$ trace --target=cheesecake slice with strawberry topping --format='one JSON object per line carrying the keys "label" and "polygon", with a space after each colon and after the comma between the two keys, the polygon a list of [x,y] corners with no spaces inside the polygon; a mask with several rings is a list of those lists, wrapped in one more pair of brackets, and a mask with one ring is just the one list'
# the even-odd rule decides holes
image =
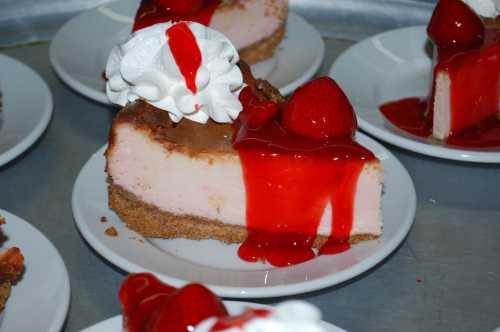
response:
{"label": "cheesecake slice with strawberry topping", "polygon": [[286,25],[288,14],[288,0],[161,0],[142,0],[136,15],[133,32],[158,23],[164,23],[170,21],[195,21],[221,32],[228,37],[239,51],[241,58],[249,64],[253,64],[271,58],[285,35]]}
{"label": "cheesecake slice with strawberry topping", "polygon": [[495,20],[481,17],[467,4],[460,0],[440,0],[435,9],[427,30],[429,36],[435,46],[433,80],[433,89],[431,93],[429,114],[432,118],[433,125],[432,132],[433,136],[444,141],[454,135],[475,127],[480,128],[483,122],[500,118],[500,46],[498,28],[486,22]]}
{"label": "cheesecake slice with strawberry topping", "polygon": [[[148,84],[143,87],[139,83],[127,90],[113,91],[112,96],[126,104],[113,121],[106,155],[110,206],[130,228],[147,237],[206,239],[215,239],[229,243],[240,243],[238,254],[244,261],[266,261],[277,267],[301,263],[321,254],[335,254],[348,250],[352,243],[377,238],[381,233],[381,203],[383,172],[381,164],[374,154],[355,141],[356,120],[350,101],[332,78],[323,77],[304,84],[287,101],[268,82],[253,78],[247,65],[241,62],[235,68],[212,55],[214,63],[207,63],[208,53],[201,47],[202,61],[197,73],[201,76],[207,70],[215,70],[210,75],[194,78],[197,89],[195,93],[187,87],[192,80],[192,75],[186,75],[179,85],[157,91],[172,91],[172,95],[158,96],[149,84],[152,80],[141,76]],[[209,48],[221,50],[230,63],[239,59],[229,52],[227,44]],[[165,42],[159,53],[162,57],[177,59],[166,54],[170,42]],[[169,75],[175,71],[175,61],[167,60],[173,66],[166,71]],[[198,26],[179,22],[196,33]],[[225,78],[220,78],[216,68],[223,68]],[[110,75],[117,88],[124,85]],[[162,76],[155,72],[154,79],[163,82]],[[166,30],[180,27],[165,25]],[[167,32],[159,34],[163,37],[171,35]],[[154,62],[145,59],[141,64]],[[139,91],[147,92],[138,98]]]}

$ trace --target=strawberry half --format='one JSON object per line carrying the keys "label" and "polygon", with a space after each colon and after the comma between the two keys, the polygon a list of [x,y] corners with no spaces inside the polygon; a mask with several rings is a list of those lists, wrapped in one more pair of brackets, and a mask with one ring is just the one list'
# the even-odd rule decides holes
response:
{"label": "strawberry half", "polygon": [[157,5],[165,8],[171,11],[171,13],[178,15],[187,15],[195,13],[200,10],[203,6],[203,0],[153,0]]}
{"label": "strawberry half", "polygon": [[460,0],[440,0],[435,8],[427,28],[427,32],[432,41],[439,46],[449,46],[472,47],[481,45],[484,39],[484,35],[485,31],[483,23],[480,17],[466,4]]}
{"label": "strawberry half", "polygon": [[229,315],[222,301],[218,298],[207,288],[199,284],[189,284],[172,294],[170,301],[159,310],[158,313],[151,323],[151,327],[150,332],[162,332],[166,331],[177,332],[184,332],[193,331],[194,327],[204,320],[210,317],[216,317],[220,318]]}
{"label": "strawberry half", "polygon": [[334,80],[328,77],[321,77],[305,84],[295,91],[289,100],[284,110],[282,117],[282,123],[285,128],[296,134],[306,137],[316,139],[326,139],[336,137],[352,137],[357,127],[357,121],[352,106],[344,93]]}
{"label": "strawberry half", "polygon": [[239,99],[243,106],[243,111],[240,113],[239,118],[240,121],[247,124],[249,128],[258,128],[262,126],[273,119],[277,114],[279,110],[278,104],[272,101],[268,100],[259,100],[252,92],[251,88],[247,86],[240,92]]}

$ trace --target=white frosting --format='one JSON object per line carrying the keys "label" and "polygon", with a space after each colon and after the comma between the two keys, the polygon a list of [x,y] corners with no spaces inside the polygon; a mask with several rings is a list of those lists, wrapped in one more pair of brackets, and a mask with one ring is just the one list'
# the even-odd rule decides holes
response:
{"label": "white frosting", "polygon": [[237,64],[239,57],[237,51],[230,41],[221,33],[194,22],[187,23],[196,39],[202,56],[202,63],[196,74],[196,93],[194,94],[187,88],[184,76],[182,75],[169,46],[166,31],[174,24],[169,22],[152,26],[135,32],[126,42],[113,48],[109,57],[106,68],[106,75],[108,79],[106,87],[107,96],[111,102],[124,106],[128,103],[138,99],[142,99],[158,108],[169,112],[170,118],[176,123],[184,117],[200,123],[206,123],[210,117],[217,122],[232,122],[242,110],[242,106],[238,99],[238,95],[243,83],[242,74]]}
{"label": "white frosting", "polygon": [[461,0],[464,2],[468,5],[478,14],[484,17],[487,17],[494,18],[499,15],[500,9],[500,0]]}
{"label": "white frosting", "polygon": [[[325,328],[321,327],[321,313],[317,308],[305,302],[299,301],[289,301],[278,305],[269,316],[262,318],[256,318],[249,321],[242,326],[242,328],[237,327],[224,330],[224,332],[325,332]],[[207,332],[216,322],[216,318],[211,318],[202,322],[195,328],[194,332]]]}

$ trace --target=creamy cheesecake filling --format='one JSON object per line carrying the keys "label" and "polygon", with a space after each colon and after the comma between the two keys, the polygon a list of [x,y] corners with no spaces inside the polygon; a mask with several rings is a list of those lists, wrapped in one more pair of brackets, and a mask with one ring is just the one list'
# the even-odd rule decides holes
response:
{"label": "creamy cheesecake filling", "polygon": [[451,94],[450,90],[451,86],[451,82],[449,76],[446,72],[438,72],[436,76],[434,101],[433,124],[433,136],[444,141],[450,134],[451,124]]}
{"label": "creamy cheesecake filling", "polygon": [[214,13],[209,26],[214,29],[222,32],[230,39],[237,49],[242,49],[271,37],[283,24],[286,20],[288,12],[288,0],[240,0],[228,8],[222,8]]}
{"label": "creamy cheesecake filling", "polygon": [[[113,182],[136,196],[143,201],[156,207],[160,210],[180,215],[189,215],[211,220],[217,220],[230,225],[246,226],[246,206],[245,189],[241,165],[238,154],[234,153],[200,154],[195,157],[189,156],[174,149],[167,143],[159,144],[151,139],[148,131],[136,129],[132,124],[122,123],[114,127],[113,147],[108,154],[108,172]],[[366,163],[358,181],[355,197],[355,208],[351,236],[364,234],[381,235],[380,201],[381,197],[382,170],[378,163]],[[331,232],[332,207],[327,204],[318,229],[318,234],[329,236]]]}

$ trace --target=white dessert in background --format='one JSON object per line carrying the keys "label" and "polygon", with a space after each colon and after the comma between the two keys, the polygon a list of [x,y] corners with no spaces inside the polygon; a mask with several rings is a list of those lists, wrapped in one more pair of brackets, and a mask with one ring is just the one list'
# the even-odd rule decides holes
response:
{"label": "white dessert in background", "polygon": [[[222,332],[342,332],[342,329],[332,327],[327,330],[321,322],[321,312],[314,306],[302,301],[288,301],[277,305],[275,308],[269,310],[269,315],[265,317],[253,317],[240,326],[219,330]],[[209,318],[196,326],[193,332],[210,332],[212,327],[216,324],[217,319],[213,318]]]}

